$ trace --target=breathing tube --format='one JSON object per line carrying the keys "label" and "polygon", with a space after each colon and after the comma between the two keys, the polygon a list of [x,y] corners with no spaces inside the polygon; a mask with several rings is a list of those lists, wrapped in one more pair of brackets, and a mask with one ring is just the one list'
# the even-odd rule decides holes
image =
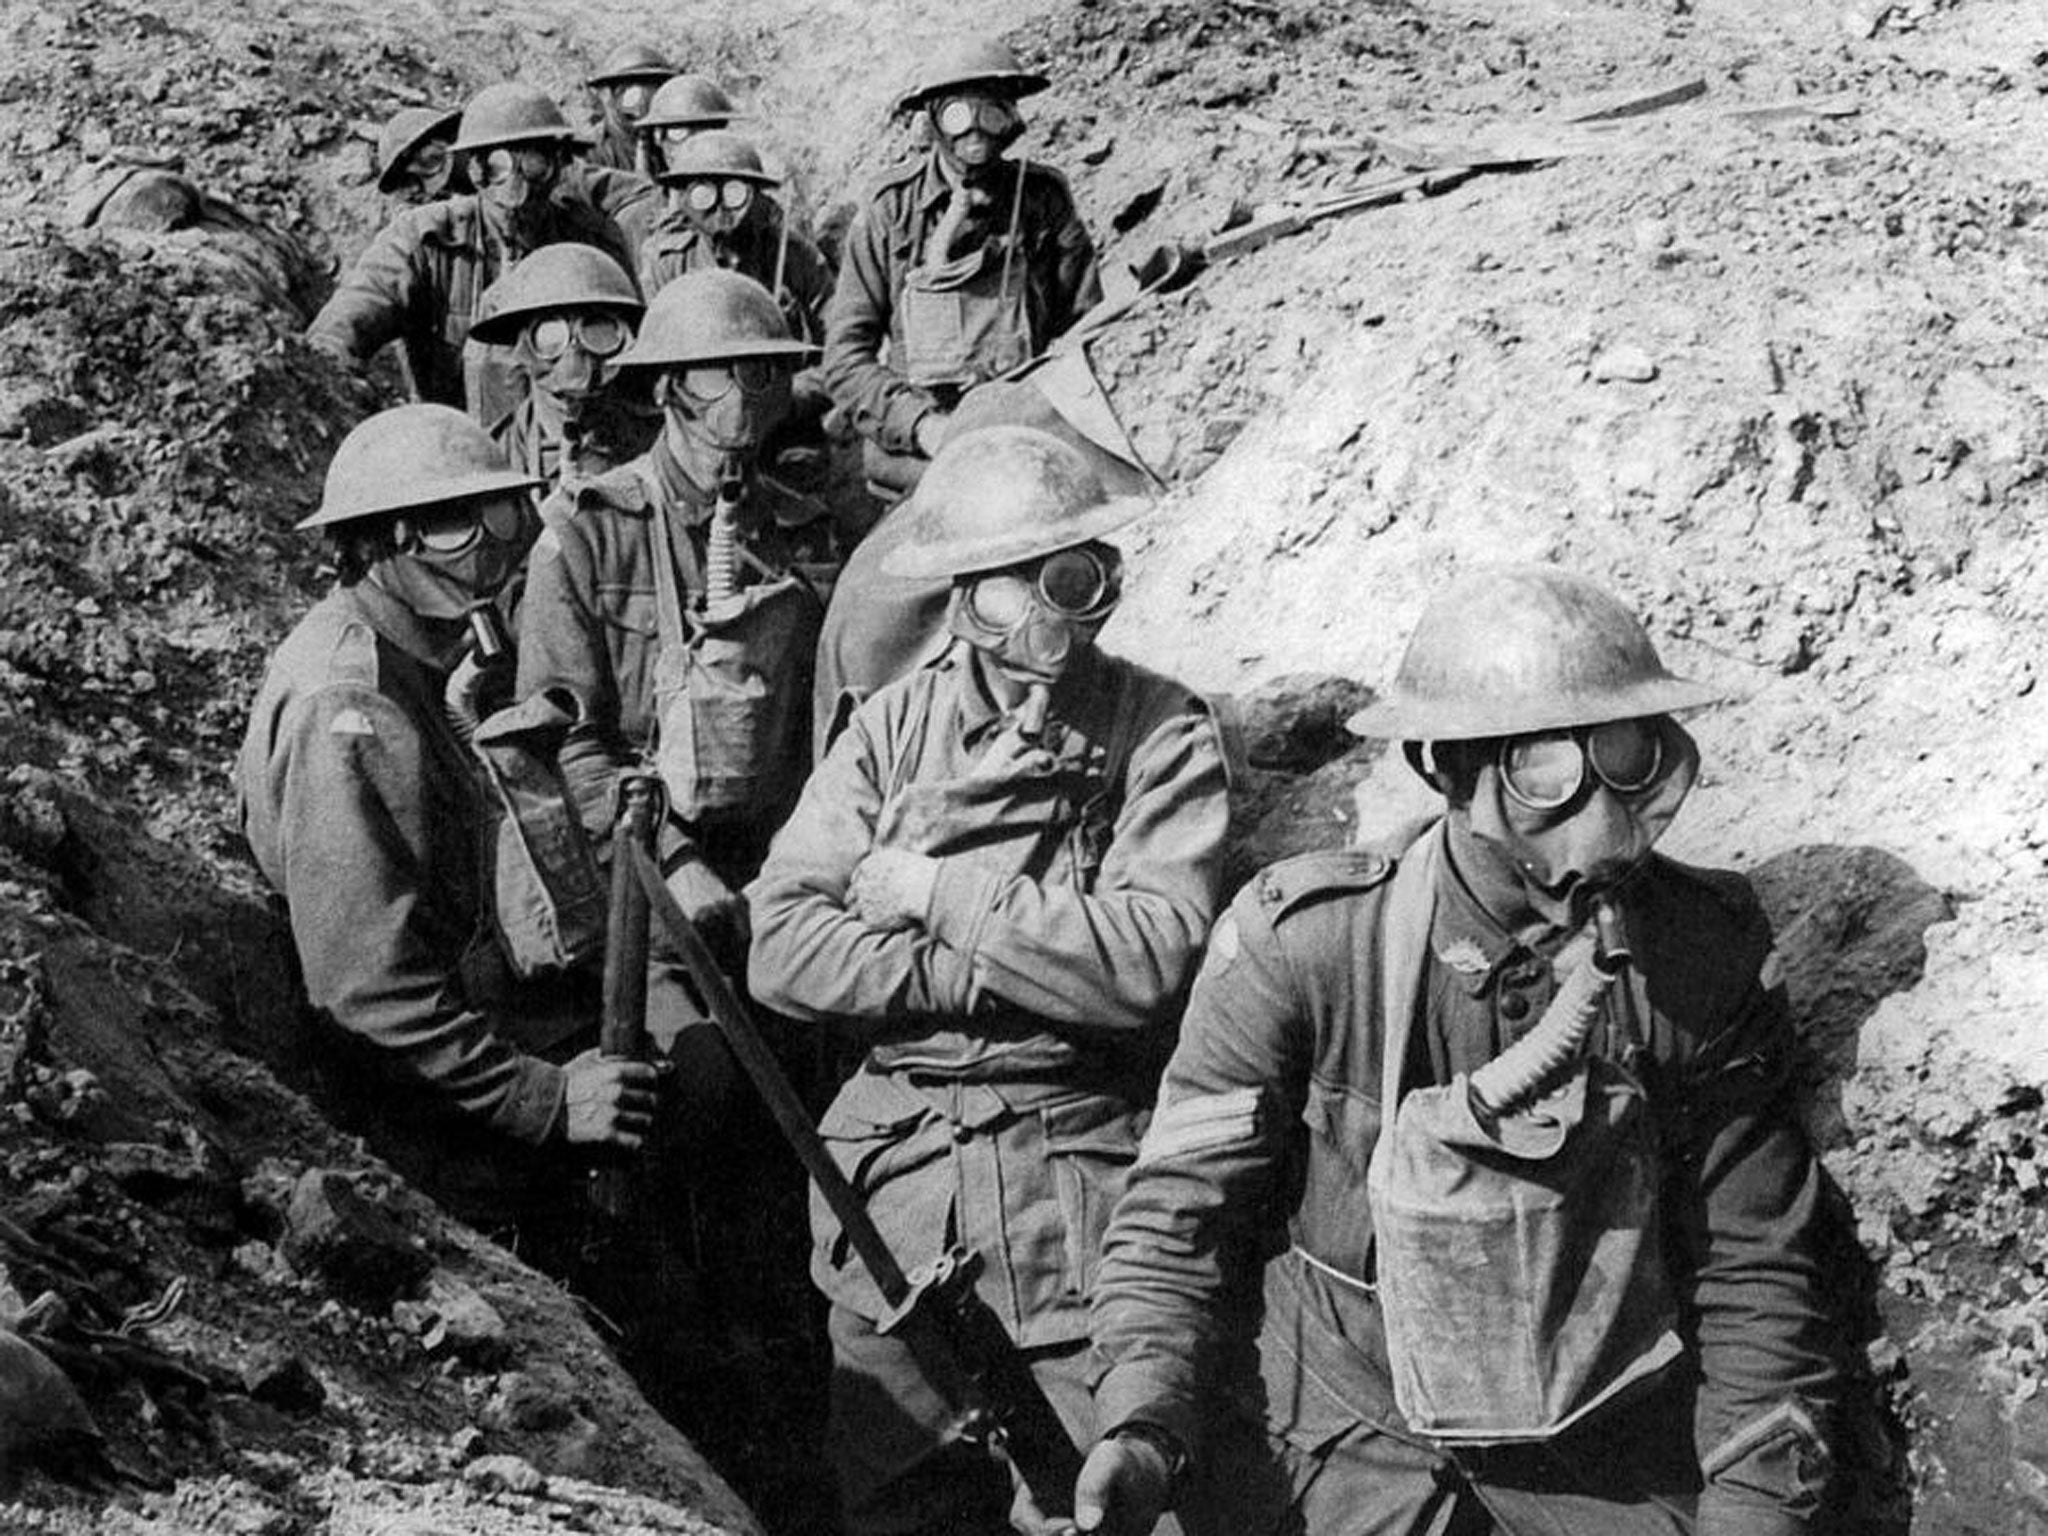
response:
{"label": "breathing tube", "polygon": [[[1564,979],[1545,1014],[1523,1038],[1469,1076],[1468,1086],[1476,1112],[1497,1119],[1529,1104],[1554,1087],[1568,1065],[1580,1055],[1613,984],[1628,968],[1630,958],[1618,911],[1610,901],[1602,900],[1595,911],[1596,940],[1592,954]],[[1628,1007],[1628,988],[1624,985],[1619,994]]]}

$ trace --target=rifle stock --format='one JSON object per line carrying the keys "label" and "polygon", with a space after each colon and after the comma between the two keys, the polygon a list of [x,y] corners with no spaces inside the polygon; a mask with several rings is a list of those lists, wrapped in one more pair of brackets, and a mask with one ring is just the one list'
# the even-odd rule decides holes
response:
{"label": "rifle stock", "polygon": [[[646,1015],[649,909],[634,858],[649,860],[661,787],[656,775],[637,771],[621,780],[619,812],[614,825],[613,860],[605,950],[599,1047],[603,1056],[641,1060],[647,1053]],[[593,1171],[591,1201],[606,1217],[619,1218],[625,1207],[631,1176],[631,1168],[613,1161]]]}
{"label": "rifle stock", "polygon": [[833,1161],[795,1090],[710,950],[668,890],[652,858],[638,849],[630,857],[653,921],[667,934],[728,1045],[833,1213],[890,1309],[878,1327],[902,1340],[928,1380],[954,1411],[953,1437],[978,1445],[1016,1474],[1048,1516],[1069,1512],[1082,1457],[1000,1321],[974,1290],[982,1257],[956,1246],[908,1275],[871,1219],[860,1195]]}

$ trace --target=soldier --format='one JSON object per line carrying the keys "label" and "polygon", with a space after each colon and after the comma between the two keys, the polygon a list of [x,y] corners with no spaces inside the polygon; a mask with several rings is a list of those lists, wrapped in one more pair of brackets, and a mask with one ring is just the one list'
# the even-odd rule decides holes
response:
{"label": "soldier", "polygon": [[527,252],[565,240],[596,246],[632,270],[632,246],[621,225],[580,197],[553,196],[577,139],[553,101],[534,87],[508,82],[484,88],[464,109],[454,150],[476,191],[403,211],[376,236],[307,329],[309,342],[358,369],[389,341],[401,342],[417,393],[425,400],[468,408],[481,423],[499,420],[517,405],[521,388],[509,349],[466,346],[484,289]]}
{"label": "soldier", "polygon": [[1046,88],[1047,77],[1022,69],[1007,46],[978,40],[941,56],[897,103],[898,113],[922,111],[931,151],[891,173],[850,227],[826,326],[825,383],[866,441],[864,454],[871,491],[888,502],[907,492],[945,436],[947,417],[965,391],[1034,357],[1101,297],[1095,250],[1061,175],[1047,167],[1003,158],[1024,129],[1016,101]]}
{"label": "soldier", "polygon": [[639,125],[641,173],[659,181],[667,169],[667,154],[699,133],[727,129],[739,114],[729,95],[710,78],[697,74],[680,74],[664,82],[655,93]]}
{"label": "soldier", "polygon": [[484,806],[476,774],[445,705],[470,637],[469,612],[498,594],[532,538],[531,477],[513,470],[476,424],[447,406],[412,404],[362,422],[336,450],[320,509],[299,526],[326,530],[334,541],[340,581],[279,647],[255,703],[237,767],[242,823],[257,865],[285,901],[310,1003],[330,1030],[322,1044],[346,1123],[370,1135],[378,1151],[467,1220],[489,1227],[537,1216],[555,1202],[575,1170],[565,1148],[637,1147],[652,1123],[654,1071],[575,1048],[594,1031],[595,1013],[516,993],[492,943],[489,899],[478,878]]}
{"label": "soldier", "polygon": [[593,166],[647,175],[638,150],[640,122],[647,114],[658,87],[679,72],[658,50],[646,43],[630,42],[611,50],[598,71],[586,81],[596,105],[601,126],[597,141],[586,157]]}
{"label": "soldier", "polygon": [[[758,998],[801,1019],[843,1023],[871,1048],[820,1127],[906,1265],[939,1255],[956,1237],[987,1259],[979,1287],[1080,1444],[1090,1444],[1086,1300],[1103,1223],[1137,1143],[1155,1075],[1216,904],[1227,815],[1223,759],[1215,720],[1188,689],[1096,649],[1094,637],[1119,600],[1119,555],[1101,539],[1143,509],[1142,501],[1109,501],[1088,463],[1064,442],[1027,428],[964,432],[941,453],[911,504],[923,536],[902,548],[898,571],[951,577],[953,646],[937,661],[875,693],[824,758],[750,893],[757,931],[748,976]],[[1013,1493],[986,1457],[942,1436],[946,1415],[898,1337],[878,1331],[882,1300],[821,1205],[814,1205],[814,1278],[829,1300],[834,1362],[828,1437],[849,1533],[1001,1530]]]}
{"label": "soldier", "polygon": [[653,755],[669,790],[670,818],[660,845],[664,868],[685,911],[733,954],[744,949],[745,914],[737,889],[752,874],[803,778],[812,656],[835,555],[826,509],[757,471],[759,450],[789,410],[791,374],[814,350],[793,339],[767,290],[735,273],[705,270],[678,278],[653,299],[635,344],[617,360],[621,372],[650,379],[664,423],[650,452],[605,475],[557,492],[532,561],[521,625],[518,694],[564,686],[583,703],[584,717],[561,752],[561,766],[593,832],[607,828],[619,771]]}
{"label": "soldier", "polygon": [[455,183],[454,143],[461,115],[460,109],[441,110],[414,106],[395,113],[378,137],[376,190],[399,206],[416,206],[438,200],[465,189]]}
{"label": "soldier", "polygon": [[[1217,926],[1143,1149],[1108,1234],[1095,1302],[1101,1439],[1087,1460],[1075,1503],[1081,1530],[1147,1531],[1189,1452],[1202,1460],[1182,1511],[1190,1528],[1232,1533],[1370,1531],[1784,1536],[1814,1527],[1838,1378],[1815,1252],[1822,1178],[1788,1100],[1793,1042],[1765,918],[1743,879],[1651,853],[1695,781],[1699,754],[1671,714],[1719,696],[1666,670],[1636,618],[1592,582],[1548,567],[1505,567],[1467,577],[1429,605],[1386,697],[1351,722],[1358,733],[1404,740],[1409,761],[1444,798],[1445,814],[1393,860],[1360,849],[1301,856],[1265,870]],[[1254,1329],[1259,1381],[1219,1383]],[[1245,1310],[1263,1261],[1263,1309]]]}
{"label": "soldier", "polygon": [[543,481],[542,497],[558,482],[601,474],[646,450],[659,424],[651,409],[618,389],[617,362],[631,342],[644,309],[629,277],[613,258],[592,247],[565,243],[545,247],[520,261],[485,292],[472,336],[486,345],[512,347],[527,390],[517,407],[491,429],[515,466]]}

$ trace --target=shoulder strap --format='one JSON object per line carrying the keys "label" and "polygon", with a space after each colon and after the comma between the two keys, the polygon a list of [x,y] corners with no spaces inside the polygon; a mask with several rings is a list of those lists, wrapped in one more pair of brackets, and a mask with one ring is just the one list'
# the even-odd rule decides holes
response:
{"label": "shoulder strap", "polygon": [[1438,823],[1413,842],[1399,863],[1381,907],[1381,1002],[1384,1034],[1379,1140],[1375,1161],[1388,1157],[1401,1083],[1420,995],[1429,935],[1434,915],[1436,882],[1443,857],[1444,825]]}
{"label": "shoulder strap", "polygon": [[647,495],[652,528],[658,632],[662,648],[679,652],[685,645],[683,594],[680,587],[674,537],[660,490],[643,474],[643,488]]}

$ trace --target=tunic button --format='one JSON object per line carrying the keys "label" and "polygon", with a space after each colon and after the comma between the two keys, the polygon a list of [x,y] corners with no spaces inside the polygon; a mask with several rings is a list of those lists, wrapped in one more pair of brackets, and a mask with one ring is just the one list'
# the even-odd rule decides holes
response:
{"label": "tunic button", "polygon": [[1499,1009],[1502,1015],[1511,1021],[1521,1021],[1530,1011],[1530,1000],[1522,993],[1510,990],[1502,993],[1499,1002]]}
{"label": "tunic button", "polygon": [[953,1122],[950,1128],[951,1137],[957,1143],[965,1143],[973,1137],[973,1130],[963,1123]]}

